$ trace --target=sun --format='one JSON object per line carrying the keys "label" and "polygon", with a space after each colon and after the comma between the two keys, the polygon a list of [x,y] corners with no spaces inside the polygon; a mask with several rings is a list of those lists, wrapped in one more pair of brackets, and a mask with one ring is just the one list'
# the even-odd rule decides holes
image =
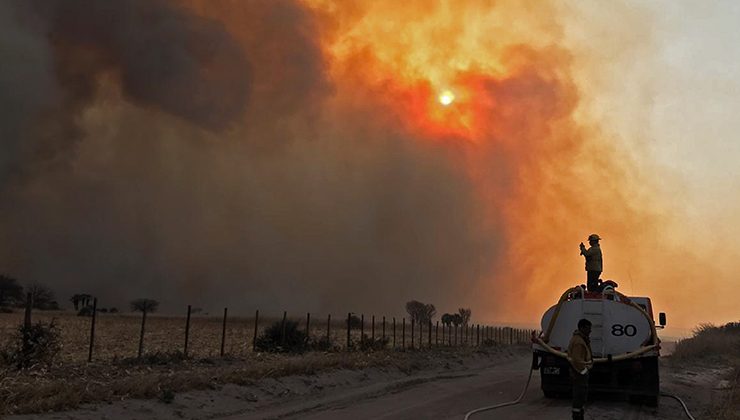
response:
{"label": "sun", "polygon": [[439,95],[438,99],[440,103],[444,106],[448,106],[454,102],[455,98],[454,94],[450,91],[449,90],[445,90]]}

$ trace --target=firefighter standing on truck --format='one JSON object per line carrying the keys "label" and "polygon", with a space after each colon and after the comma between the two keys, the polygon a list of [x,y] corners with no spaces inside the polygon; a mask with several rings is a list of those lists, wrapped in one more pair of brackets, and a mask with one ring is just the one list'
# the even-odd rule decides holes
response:
{"label": "firefighter standing on truck", "polygon": [[585,269],[587,272],[587,290],[590,291],[596,292],[600,291],[600,276],[603,270],[602,253],[599,243],[601,238],[596,234],[592,234],[588,236],[589,248],[586,248],[583,243],[580,243],[580,254],[585,257]]}
{"label": "firefighter standing on truck", "polygon": [[584,420],[584,406],[586,402],[588,391],[588,371],[593,366],[592,353],[590,345],[591,322],[586,319],[581,319],[578,323],[578,328],[573,334],[568,347],[568,359],[570,363],[570,374],[572,381],[573,396],[572,407],[572,420]]}

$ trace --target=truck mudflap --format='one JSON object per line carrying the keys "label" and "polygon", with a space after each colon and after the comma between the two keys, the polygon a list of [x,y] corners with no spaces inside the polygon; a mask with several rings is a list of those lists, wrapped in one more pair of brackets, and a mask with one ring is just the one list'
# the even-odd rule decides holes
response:
{"label": "truck mudflap", "polygon": [[[598,393],[620,394],[634,401],[651,405],[657,404],[659,393],[659,365],[657,356],[645,356],[629,359],[595,364],[589,374],[589,394]],[[539,367],[541,379],[541,387],[544,395],[549,398],[570,397],[572,388],[569,362],[563,358],[545,351],[537,350],[533,354],[539,361],[535,364]]]}

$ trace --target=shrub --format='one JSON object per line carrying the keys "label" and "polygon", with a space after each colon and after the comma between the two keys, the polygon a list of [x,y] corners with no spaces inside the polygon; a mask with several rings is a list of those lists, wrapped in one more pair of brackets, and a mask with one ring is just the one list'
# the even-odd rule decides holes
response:
{"label": "shrub", "polygon": [[258,338],[255,343],[255,348],[261,351],[272,352],[276,352],[299,353],[308,350],[308,340],[304,331],[298,329],[298,321],[286,320],[284,334],[283,336],[283,323],[280,321],[274,323],[263,332]]}
{"label": "shrub", "polygon": [[361,317],[360,317],[356,315],[351,315],[350,317],[350,321],[349,323],[351,328],[359,328],[361,327],[363,322],[362,321]]}
{"label": "shrub", "polygon": [[93,314],[93,308],[90,306],[81,307],[77,314],[77,316],[91,317]]}
{"label": "shrub", "polygon": [[702,324],[695,328],[692,337],[678,342],[674,352],[671,357],[675,362],[686,361],[713,360],[727,360],[737,353],[740,346],[740,323],[729,323],[723,326],[717,326],[710,324]]}
{"label": "shrub", "polygon": [[319,339],[315,341],[312,341],[310,345],[312,350],[329,352],[332,351],[340,351],[341,347],[332,343],[332,341],[325,336],[324,336]]}
{"label": "shrub", "polygon": [[9,365],[15,365],[18,369],[31,367],[37,364],[42,364],[51,365],[61,348],[60,341],[60,333],[53,320],[48,324],[39,322],[28,327],[24,325],[20,325],[6,347],[0,350],[0,360]]}
{"label": "shrub", "polygon": [[109,313],[117,313],[119,312],[117,308],[115,307],[113,307],[109,309]]}
{"label": "shrub", "polygon": [[389,337],[383,338],[377,338],[374,340],[366,335],[363,335],[363,340],[359,344],[359,349],[363,351],[367,351],[382,350],[386,348],[389,342]]}

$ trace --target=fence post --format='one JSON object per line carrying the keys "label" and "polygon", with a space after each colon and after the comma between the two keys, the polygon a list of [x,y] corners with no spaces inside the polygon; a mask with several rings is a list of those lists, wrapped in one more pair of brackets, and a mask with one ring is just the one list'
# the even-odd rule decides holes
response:
{"label": "fence post", "polygon": [[411,334],[410,347],[413,351],[414,347],[414,336],[415,338],[414,329],[414,325],[415,323],[413,317],[410,320]]}
{"label": "fence post", "polygon": [[143,346],[145,330],[145,328],[146,316],[147,312],[145,307],[142,311],[142,320],[140,334],[140,338],[138,350],[138,358],[141,358],[143,351]]}
{"label": "fence post", "polygon": [[382,321],[382,341],[384,342],[384,346],[385,346],[386,330],[386,318],[387,317],[383,316]]}
{"label": "fence post", "polygon": [[456,323],[454,326],[454,346],[457,346],[458,334],[458,327]]}
{"label": "fence post", "polygon": [[396,319],[394,316],[392,320],[392,325],[393,345],[393,349],[396,350]]}
{"label": "fence post", "polygon": [[346,343],[347,351],[349,351],[351,347],[351,312],[349,312],[347,318],[347,336]]}
{"label": "fence post", "polygon": [[186,320],[185,333],[185,338],[183,354],[186,358],[187,357],[188,351],[189,333],[190,329],[191,311],[191,305],[188,305],[187,310]]}
{"label": "fence post", "polygon": [[221,339],[220,356],[223,357],[224,355],[225,345],[226,331],[227,313],[227,309],[225,306],[224,311],[222,326],[222,335]]}
{"label": "fence post", "polygon": [[306,323],[306,340],[307,342],[310,341],[310,312],[307,312]]}
{"label": "fence post", "polygon": [[284,346],[286,330],[287,312],[288,311],[284,311],[284,312],[281,325],[281,329],[280,346]]}
{"label": "fence post", "polygon": [[375,317],[376,316],[372,315],[371,328],[371,340],[373,347],[375,343]]}
{"label": "fence post", "polygon": [[256,310],[255,315],[254,331],[253,335],[253,339],[252,343],[253,351],[256,351],[256,342],[258,334],[259,311],[260,310]]}
{"label": "fence post", "polygon": [[95,333],[97,306],[97,298],[94,298],[93,303],[93,309],[91,325],[90,341],[88,358],[88,362],[92,361],[94,343]]}
{"label": "fence post", "polygon": [[514,333],[513,328],[509,327],[509,344],[512,345],[514,344]]}
{"label": "fence post", "polygon": [[360,342],[361,348],[360,346],[361,350],[364,344],[364,314],[361,314],[361,319],[360,338]]}
{"label": "fence post", "polygon": [[327,318],[327,335],[326,333],[328,347],[331,347],[331,338],[330,334],[331,320],[331,314],[329,314]]}
{"label": "fence post", "polygon": [[431,350],[432,346],[432,321],[430,318],[428,326],[428,346]]}
{"label": "fence post", "polygon": [[439,321],[436,321],[435,332],[435,347],[438,347],[439,345]]}
{"label": "fence post", "polygon": [[477,324],[476,331],[476,346],[480,346],[480,324]]}
{"label": "fence post", "polygon": [[420,351],[423,347],[423,324],[422,320],[419,320],[419,349]]}
{"label": "fence post", "polygon": [[402,318],[402,350],[405,351],[405,318],[406,317]]}

